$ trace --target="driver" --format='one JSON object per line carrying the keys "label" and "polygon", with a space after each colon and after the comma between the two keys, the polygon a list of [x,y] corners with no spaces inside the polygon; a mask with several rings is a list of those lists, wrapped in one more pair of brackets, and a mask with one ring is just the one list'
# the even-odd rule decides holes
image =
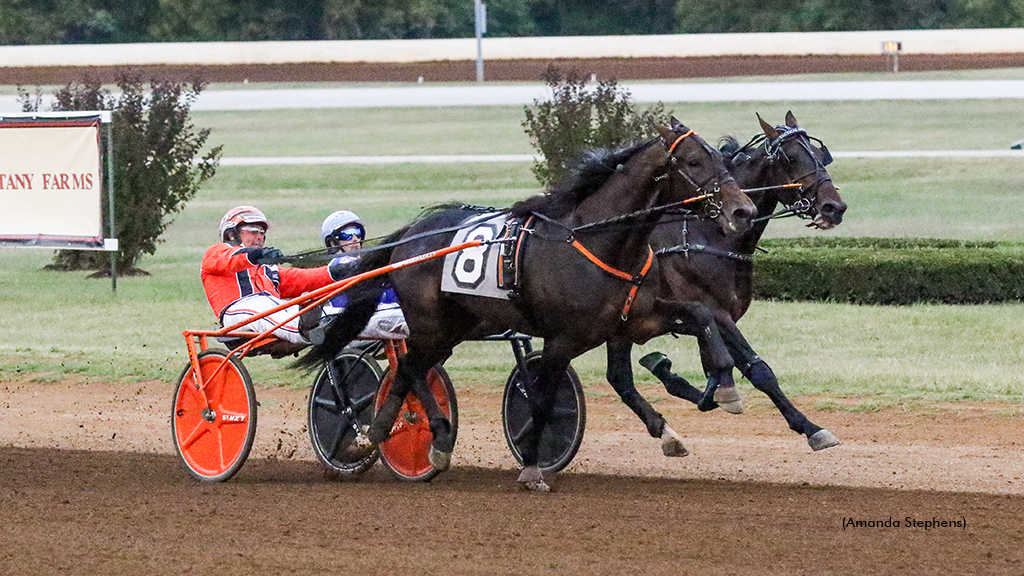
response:
{"label": "driver", "polygon": [[[353,267],[358,257],[344,254],[361,249],[365,234],[365,223],[354,213],[347,210],[339,210],[328,216],[321,225],[321,238],[329,254],[341,254],[332,260],[329,266],[338,271]],[[395,291],[389,285],[379,298],[377,308],[363,332],[359,334],[360,338],[377,340],[384,339],[404,339],[408,337],[409,331]],[[347,304],[349,298],[342,292],[323,305],[324,316],[340,313]]]}
{"label": "driver", "polygon": [[[281,251],[264,245],[270,224],[263,212],[252,206],[243,205],[232,208],[220,219],[219,230],[221,241],[208,248],[201,263],[201,278],[207,298],[222,326],[229,326],[281,305],[288,298],[292,298],[335,282],[334,276],[343,277],[337,265],[306,269],[283,267],[265,262],[283,257]],[[299,333],[297,317],[286,323],[282,322],[299,310],[298,306],[291,306],[241,327],[239,331],[262,333],[277,326],[273,333],[278,338],[296,344],[309,344]]]}

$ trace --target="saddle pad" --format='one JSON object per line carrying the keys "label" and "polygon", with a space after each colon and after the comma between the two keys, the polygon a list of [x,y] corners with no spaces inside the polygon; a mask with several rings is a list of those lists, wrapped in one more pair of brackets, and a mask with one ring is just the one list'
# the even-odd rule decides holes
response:
{"label": "saddle pad", "polygon": [[[467,294],[477,296],[509,300],[509,292],[498,285],[498,273],[499,261],[502,248],[502,244],[486,244],[482,246],[467,249],[449,254],[444,258],[441,286],[443,292]],[[470,223],[456,232],[451,244],[453,246],[473,240],[490,241],[499,237],[506,224],[504,214],[496,213],[493,217],[477,216],[466,221]]]}

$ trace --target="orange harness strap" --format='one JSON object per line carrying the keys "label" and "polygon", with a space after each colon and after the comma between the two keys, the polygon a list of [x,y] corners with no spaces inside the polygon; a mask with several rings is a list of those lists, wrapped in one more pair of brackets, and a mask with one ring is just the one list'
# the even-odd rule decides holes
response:
{"label": "orange harness strap", "polygon": [[604,262],[588,250],[577,240],[573,240],[572,245],[575,248],[590,261],[609,274],[626,281],[630,282],[632,286],[623,306],[621,314],[622,321],[626,321],[639,287],[649,270],[653,262],[653,249],[649,247],[649,251],[647,259],[640,272],[635,276],[617,269]]}
{"label": "orange harness strap", "polygon": [[669,155],[672,155],[676,146],[683,140],[689,136],[693,135],[695,131],[691,130],[686,133],[678,137],[669,148]]}

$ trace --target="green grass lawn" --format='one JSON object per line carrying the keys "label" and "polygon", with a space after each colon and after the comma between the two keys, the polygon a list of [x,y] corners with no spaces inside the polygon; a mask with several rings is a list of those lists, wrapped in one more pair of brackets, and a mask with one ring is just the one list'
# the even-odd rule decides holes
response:
{"label": "green grass lawn", "polygon": [[[42,271],[51,254],[45,250],[0,249],[6,279],[0,297],[0,379],[48,382],[68,378],[153,382],[170,387],[186,361],[182,329],[213,327],[216,321],[204,298],[197,273],[202,252],[216,239],[216,224],[223,212],[235,204],[254,203],[265,210],[273,223],[268,243],[290,253],[316,247],[320,221],[330,212],[344,206],[368,220],[370,235],[384,235],[409,220],[425,205],[450,200],[503,207],[539,190],[527,164],[481,164],[223,167],[170,226],[156,254],[139,263],[151,276],[118,279],[116,294],[108,280],[85,279],[85,274]],[[1024,306],[917,306],[892,308],[820,303],[757,302],[739,325],[791,394],[823,397],[822,404],[864,409],[898,403],[970,400],[1024,401],[1020,353]],[[811,232],[795,220],[780,221],[769,228],[769,236],[835,235],[1024,240],[1024,212],[1019,160],[881,159],[839,159],[829,170],[850,208],[843,226],[832,232]],[[533,153],[520,125],[522,109],[500,108],[293,111],[195,114],[196,126],[213,128],[212,143],[225,143],[225,156]],[[790,107],[810,133],[823,138],[833,151],[874,149],[1001,148],[1024,136],[1010,120],[1019,112],[1019,101],[917,102],[668,105],[678,117],[709,138],[728,132],[747,137],[756,133],[755,111],[776,124]],[[447,365],[456,383],[499,392],[513,363],[506,343],[466,343]],[[664,337],[636,349],[634,358],[655,349],[667,351],[695,385],[702,383],[694,339]],[[287,362],[258,358],[245,361],[260,385],[308,386],[310,376],[287,369]],[[604,379],[604,349],[588,353],[574,362],[590,394],[612,394]],[[636,367],[643,388],[664,399],[642,368]]]}

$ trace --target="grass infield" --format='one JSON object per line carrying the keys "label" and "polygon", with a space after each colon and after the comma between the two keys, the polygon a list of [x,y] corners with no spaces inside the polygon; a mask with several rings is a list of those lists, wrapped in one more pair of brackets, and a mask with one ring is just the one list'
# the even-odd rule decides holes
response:
{"label": "grass infield", "polygon": [[[70,379],[147,382],[170,389],[186,361],[182,329],[214,326],[216,320],[204,300],[197,267],[205,248],[216,239],[216,223],[227,208],[244,202],[259,205],[273,221],[268,243],[290,253],[315,247],[320,221],[335,208],[350,208],[368,220],[370,235],[385,235],[431,203],[454,200],[501,207],[539,191],[527,164],[482,164],[224,167],[173,222],[156,254],[140,262],[150,276],[119,279],[114,294],[109,280],[87,279],[84,273],[44,272],[50,251],[0,248],[0,262],[7,276],[0,297],[0,379],[11,382],[48,382]],[[817,407],[826,409],[873,410],[895,405],[910,407],[960,400],[988,400],[1013,404],[1024,402],[1024,372],[1020,355],[1024,308],[1018,304],[975,306],[924,305],[888,307],[837,304],[756,302],[740,325],[758,352],[771,364],[788,394],[812,396]],[[1024,241],[1024,210],[1019,159],[838,159],[829,170],[850,208],[845,223],[832,232],[810,231],[793,219],[772,224],[769,237],[832,236],[911,237]],[[194,114],[195,125],[214,129],[210,142],[225,145],[225,156],[443,154],[519,154],[532,152],[521,126],[521,108],[454,108],[444,109],[294,111]],[[755,111],[774,124],[791,108],[804,127],[833,150],[940,149],[998,149],[1024,137],[1008,119],[1019,113],[1019,101],[958,102],[666,104],[666,108],[711,141],[725,132],[748,138],[757,130]],[[499,395],[513,361],[505,343],[466,343],[447,364],[456,385]],[[635,349],[634,358],[653,350],[666,351],[690,381],[702,383],[694,339],[662,337]],[[245,361],[258,385],[307,387],[312,377],[287,368],[288,362],[257,358]],[[599,348],[574,361],[589,394],[613,394],[604,380],[604,351]],[[642,391],[659,402],[668,395],[635,363]],[[744,396],[757,395],[741,380]]]}

